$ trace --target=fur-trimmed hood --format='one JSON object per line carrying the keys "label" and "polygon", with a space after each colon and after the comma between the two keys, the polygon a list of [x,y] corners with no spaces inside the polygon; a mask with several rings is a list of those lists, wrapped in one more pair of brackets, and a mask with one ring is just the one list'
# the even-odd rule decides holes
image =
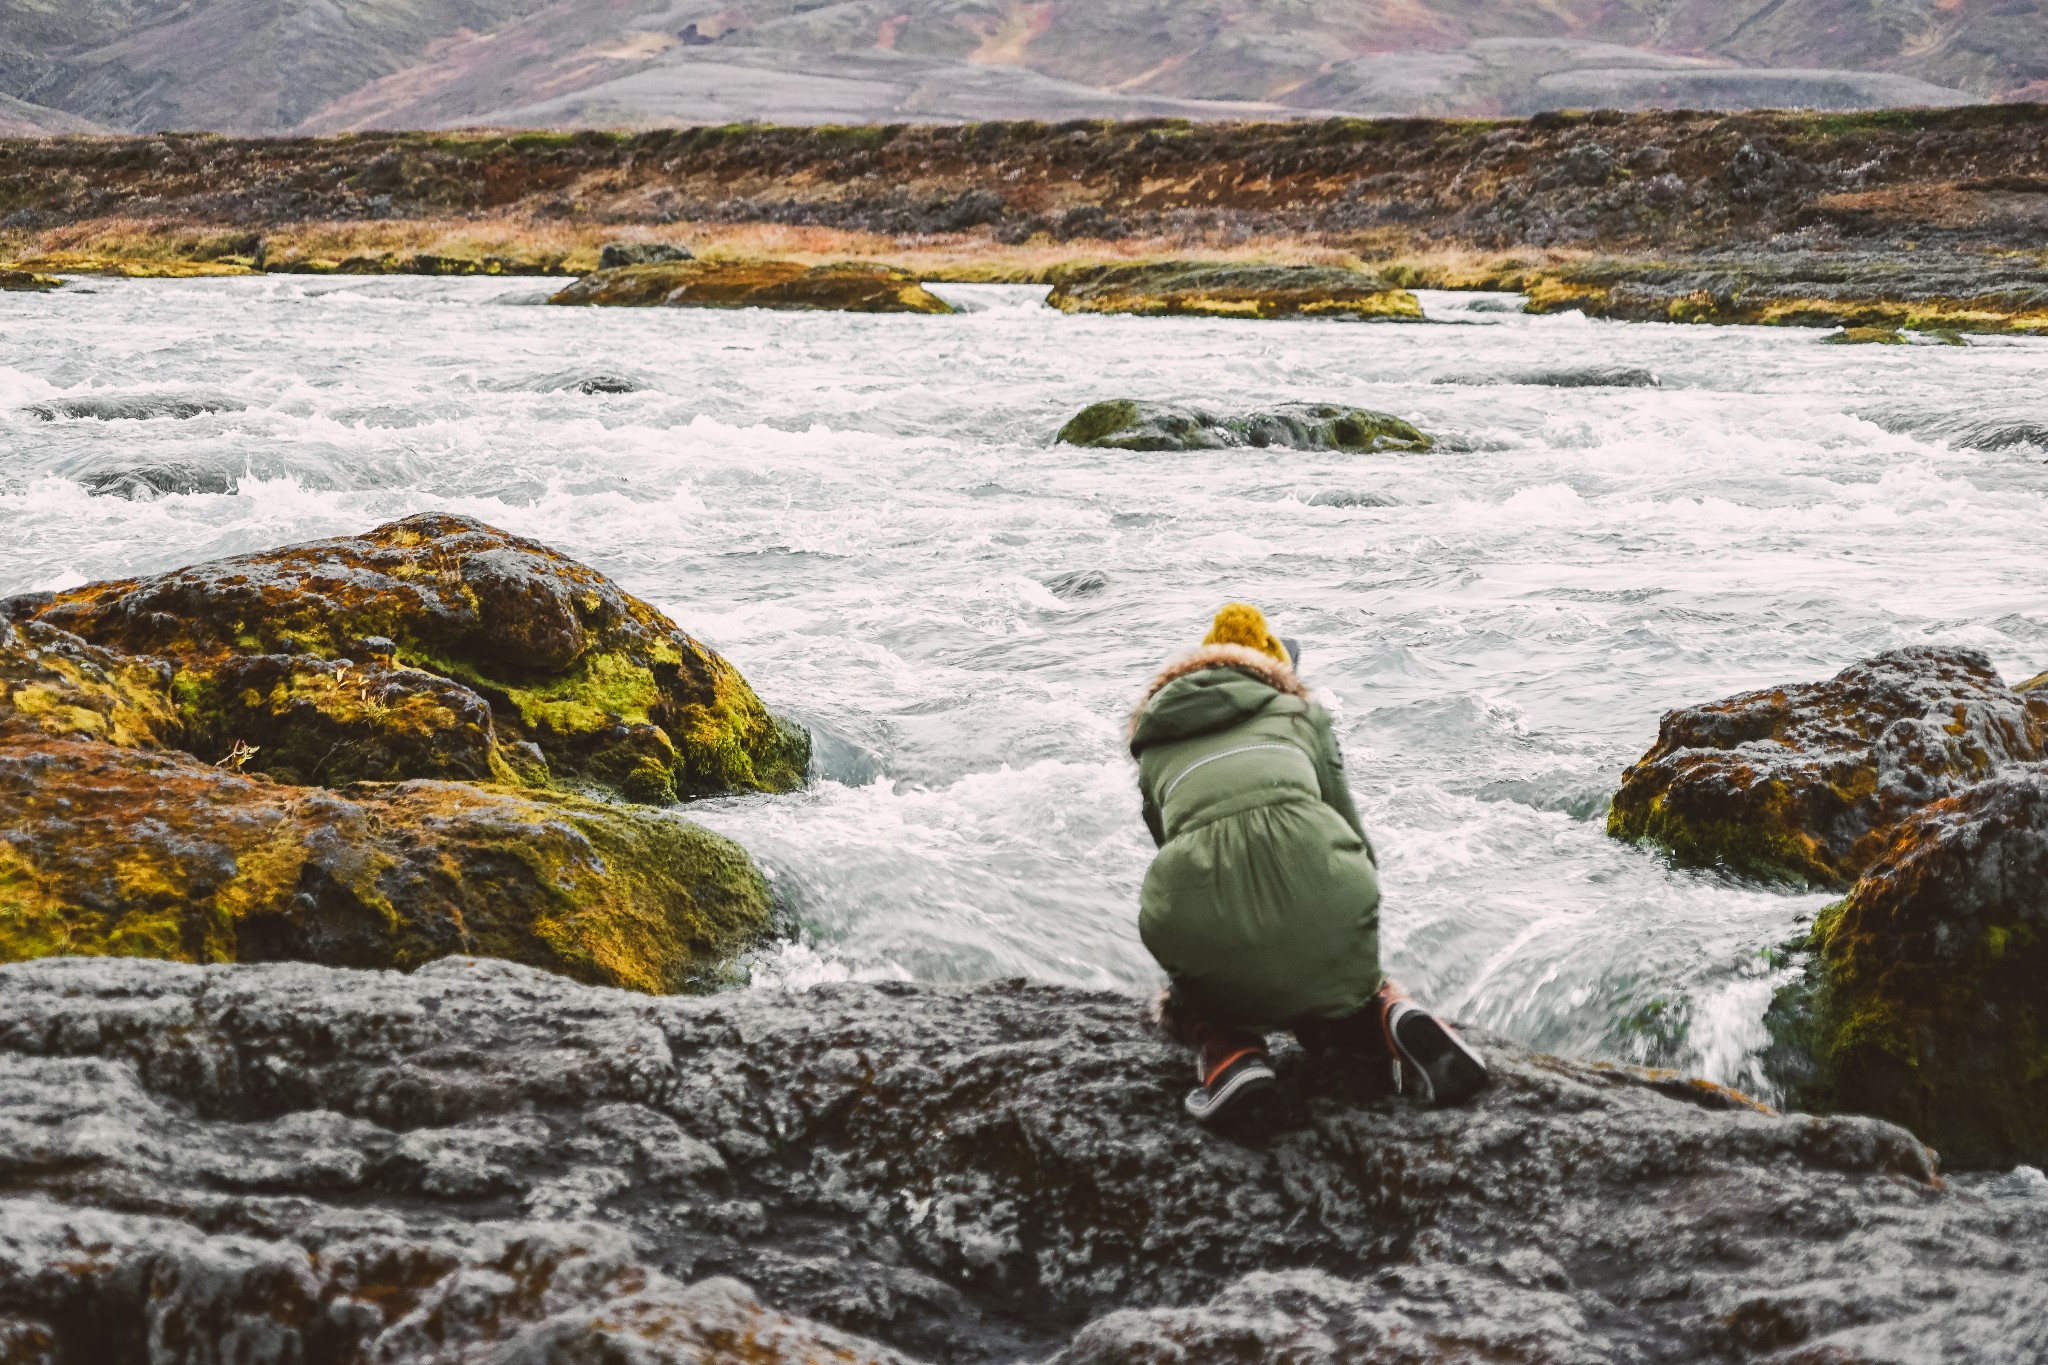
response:
{"label": "fur-trimmed hood", "polygon": [[[1151,729],[1145,722],[1154,701],[1168,686],[1183,678],[1211,669],[1229,670],[1262,684],[1273,691],[1309,700],[1313,698],[1292,667],[1262,652],[1238,645],[1208,645],[1171,663],[1151,681],[1129,719],[1127,736],[1135,751],[1142,728]],[[1220,719],[1228,720],[1227,710]],[[1261,699],[1252,709],[1264,704]]]}

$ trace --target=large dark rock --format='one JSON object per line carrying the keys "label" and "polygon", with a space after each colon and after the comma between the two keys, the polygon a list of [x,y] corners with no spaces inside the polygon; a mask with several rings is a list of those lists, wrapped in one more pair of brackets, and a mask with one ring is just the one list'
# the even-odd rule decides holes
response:
{"label": "large dark rock", "polygon": [[1779,1041],[1766,1060],[1792,1102],[1808,1108],[1873,1113],[1908,1126],[1959,1165],[2048,1164],[2048,860],[2048,768],[2017,768],[1924,808],[1893,830],[1883,851],[1845,899],[1820,914],[1805,948],[1811,953],[1800,980],[1775,1000],[1771,1020]]}
{"label": "large dark rock", "polygon": [[[892,984],[664,1000],[591,989],[510,965],[449,958],[407,976],[285,965],[201,968],[146,962],[58,960],[0,968],[0,1312],[71,1360],[130,1362],[746,1360],[893,1359],[852,1332],[931,1360],[1200,1361],[1881,1361],[1942,1358],[2032,1365],[2048,1347],[2048,1200],[1984,1199],[1944,1186],[1911,1136],[1874,1118],[1774,1116],[1723,1090],[1666,1073],[1565,1062],[1486,1038],[1499,1083],[1466,1110],[1426,1112],[1287,1051],[1280,1111],[1257,1131],[1206,1133],[1179,1114],[1186,1057],[1142,1034],[1131,997],[1016,984],[961,988]],[[715,1276],[746,1280],[768,1307]]]}
{"label": "large dark rock", "polygon": [[1148,452],[1235,448],[1333,450],[1362,453],[1427,451],[1435,445],[1432,438],[1402,419],[1383,413],[1336,404],[1286,403],[1248,414],[1220,415],[1195,406],[1108,399],[1091,405],[1064,424],[1055,437],[1057,442],[1091,447]]}
{"label": "large dark rock", "polygon": [[1829,682],[1769,689],[1667,713],[1652,750],[1626,771],[1610,812],[1611,835],[1661,844],[1682,862],[1839,888],[1852,883],[1886,846],[1899,822],[1930,803],[1958,792],[2008,765],[2048,757],[2048,693],[2021,693],[2007,686],[1985,656],[1976,650],[1921,646],[1890,651],[1846,669]]}
{"label": "large dark rock", "polygon": [[121,653],[169,659],[189,745],[204,759],[222,759],[239,743],[256,748],[244,767],[294,781],[486,776],[514,785],[555,776],[650,800],[737,790],[789,790],[803,782],[809,747],[803,731],[772,716],[729,662],[604,576],[539,544],[460,516],[424,513],[365,533],[196,565],[151,577],[94,584],[15,608],[18,615]]}

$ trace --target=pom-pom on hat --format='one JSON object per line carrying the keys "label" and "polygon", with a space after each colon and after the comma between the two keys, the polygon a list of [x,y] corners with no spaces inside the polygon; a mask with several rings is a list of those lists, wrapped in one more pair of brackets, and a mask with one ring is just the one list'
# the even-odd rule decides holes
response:
{"label": "pom-pom on hat", "polygon": [[1234,645],[1249,648],[1268,655],[1284,665],[1292,665],[1291,653],[1285,644],[1272,633],[1262,612],[1255,607],[1241,603],[1231,603],[1220,610],[1202,644],[1207,645]]}

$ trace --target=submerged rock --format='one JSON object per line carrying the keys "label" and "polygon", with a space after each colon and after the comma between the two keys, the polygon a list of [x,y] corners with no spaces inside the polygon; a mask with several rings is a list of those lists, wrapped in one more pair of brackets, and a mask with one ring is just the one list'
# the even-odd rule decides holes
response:
{"label": "submerged rock", "polygon": [[1305,500],[1307,505],[1345,509],[1362,508],[1383,508],[1401,505],[1400,500],[1390,495],[1372,490],[1344,489],[1319,490]]}
{"label": "submerged rock", "polygon": [[[736,790],[790,790],[804,781],[809,742],[801,729],[772,717],[731,664],[600,574],[540,545],[463,517],[424,513],[363,534],[216,561],[146,578],[88,585],[27,608],[20,614],[114,651],[172,659],[189,741],[203,758],[222,758],[237,739],[258,746],[248,767],[294,781],[320,781],[322,770],[356,778],[489,777],[515,785],[527,778],[501,745],[531,744],[554,776],[591,783],[643,801]],[[386,638],[390,666],[370,666],[361,641]],[[313,756],[334,746],[324,769]]]}
{"label": "submerged rock", "polygon": [[1107,573],[1098,569],[1078,569],[1056,575],[1042,582],[1056,596],[1065,599],[1080,599],[1098,596],[1107,591],[1111,580]]}
{"label": "submerged rock", "polygon": [[1765,1060],[1792,1102],[1810,1109],[1872,1113],[1910,1127],[1957,1166],[2048,1165],[2048,906],[2048,767],[2014,769],[1920,810],[1893,830],[1883,851],[1844,900],[1821,912],[1804,947],[1810,954],[1798,983],[1778,995],[1769,1020],[1778,1041]]}
{"label": "submerged rock", "polygon": [[1493,373],[1441,376],[1431,382],[1438,384],[1483,386],[1509,385],[1569,388],[1604,387],[1658,387],[1661,383],[1655,372],[1647,368],[1619,365],[1589,365],[1585,366],[1506,371]]}
{"label": "submerged rock", "polygon": [[629,266],[657,264],[695,260],[694,253],[688,248],[679,244],[659,243],[610,243],[601,248],[599,264],[601,269],[610,270]]}
{"label": "submerged rock", "polygon": [[925,289],[916,277],[896,268],[857,262],[843,262],[810,267],[791,261],[687,261],[602,269],[556,293],[548,302],[567,305],[652,306],[818,310],[875,313],[949,314],[956,310]]}
{"label": "submerged rock", "polygon": [[1918,646],[1888,652],[1846,669],[1829,682],[1764,690],[1665,714],[1655,746],[1626,771],[1609,813],[1609,834],[1662,845],[1684,864],[1720,864],[1738,872],[1846,888],[1885,849],[1899,823],[1927,804],[1949,796],[2007,766],[2048,758],[2048,694],[2021,694],[2008,686],[1978,650]]}
{"label": "submerged rock", "polygon": [[118,469],[93,471],[79,476],[79,482],[92,495],[145,501],[168,495],[233,494],[239,487],[238,476],[222,468],[179,462],[161,462],[149,465]]}
{"label": "submerged rock", "polygon": [[1058,273],[1046,302],[1064,312],[1271,318],[1327,317],[1363,320],[1422,321],[1423,313],[1416,296],[1367,272],[1328,266],[1168,261],[1144,264],[1069,268]]}
{"label": "submerged rock", "polygon": [[1960,408],[1946,407],[1937,409],[1885,408],[1860,415],[1889,431],[1947,443],[1953,448],[1986,451],[2001,451],[2023,446],[2048,451],[2048,421],[2031,410],[1986,411],[1979,406]]}
{"label": "submerged rock", "polygon": [[712,1360],[868,1359],[1129,1361],[1568,1360],[1915,1359],[1958,1353],[1986,1365],[2031,1365],[2048,1346],[2048,1200],[1987,1202],[1938,1183],[1924,1147],[1873,1118],[1778,1116],[1678,1075],[1550,1058],[1486,1037],[1498,1084],[1465,1110],[1427,1111],[1376,1093],[1348,1068],[1283,1050],[1278,1110],[1259,1128],[1206,1133],[1180,1114],[1186,1057],[1142,1033],[1131,997],[1012,983],[969,988],[882,984],[648,1001],[497,963],[447,958],[408,976],[283,965],[240,967],[60,960],[0,968],[0,1153],[10,1177],[1,1205],[0,1304],[67,1359],[201,1365],[234,1341],[238,1360]]}
{"label": "submerged rock", "polygon": [[167,418],[181,420],[212,413],[244,411],[247,405],[238,399],[223,395],[142,394],[137,395],[89,396],[51,400],[28,405],[25,411],[40,420],[87,419],[107,421]]}
{"label": "submerged rock", "polygon": [[1433,439],[1403,420],[1384,413],[1332,404],[1288,403],[1245,415],[1221,416],[1196,407],[1126,400],[1109,400],[1091,405],[1066,423],[1054,438],[1059,443],[1136,451],[1179,451],[1244,447],[1415,453],[1432,449]]}
{"label": "submerged rock", "polygon": [[66,954],[158,957],[197,962],[307,960],[348,966],[410,968],[451,953],[483,954],[529,964],[592,983],[669,993],[715,982],[725,960],[770,934],[771,914],[762,878],[736,844],[697,827],[640,810],[571,796],[442,782],[361,785],[336,791],[284,785],[201,762],[179,751],[144,752],[86,738],[14,738],[0,746],[0,962]]}

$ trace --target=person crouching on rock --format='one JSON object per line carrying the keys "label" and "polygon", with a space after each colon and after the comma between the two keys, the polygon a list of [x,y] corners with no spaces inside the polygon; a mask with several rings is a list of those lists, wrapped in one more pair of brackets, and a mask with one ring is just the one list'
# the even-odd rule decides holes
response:
{"label": "person crouching on rock", "polygon": [[1233,603],[1219,612],[1201,647],[1155,677],[1130,721],[1130,749],[1139,766],[1144,818],[1158,848],[1143,885],[1140,927],[1143,942],[1171,979],[1156,1005],[1155,1022],[1166,1036],[1195,1050],[1198,1083],[1184,1105],[1197,1120],[1211,1121],[1274,1084],[1264,1034],[1288,1029],[1312,1052],[1333,1050],[1399,1063],[1397,1073],[1428,1102],[1453,1105],[1488,1083],[1483,1061],[1451,1029],[1405,998],[1382,974],[1379,961],[1376,859],[1349,792],[1330,718],[1296,677],[1293,648],[1275,637],[1257,608]]}

